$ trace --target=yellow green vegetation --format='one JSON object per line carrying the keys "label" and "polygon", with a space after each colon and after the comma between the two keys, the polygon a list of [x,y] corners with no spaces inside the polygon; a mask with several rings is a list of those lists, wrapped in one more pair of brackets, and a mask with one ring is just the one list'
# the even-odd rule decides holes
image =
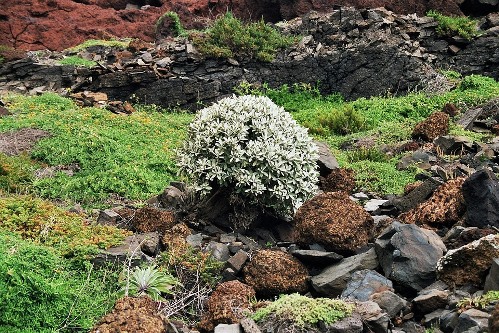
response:
{"label": "yellow green vegetation", "polygon": [[275,301],[263,308],[259,310],[253,315],[253,319],[258,322],[271,321],[277,326],[276,322],[288,322],[294,325],[302,328],[309,327],[313,327],[321,323],[328,325],[349,316],[356,307],[352,304],[339,299],[321,298],[311,298],[298,294],[282,295]]}
{"label": "yellow green vegetation", "polygon": [[30,240],[36,243],[52,247],[57,250],[59,254],[67,257],[82,256],[95,253],[100,249],[105,249],[120,244],[129,232],[114,227],[90,224],[83,216],[68,212],[47,201],[27,196],[12,196],[8,197],[0,197],[0,231],[8,231],[16,233],[24,239]]}
{"label": "yellow green vegetation", "polygon": [[467,17],[456,17],[446,16],[436,11],[432,10],[427,13],[427,16],[435,18],[438,23],[436,31],[443,36],[449,36],[458,35],[466,39],[470,40],[479,34],[478,27],[478,21],[471,19]]}
{"label": "yellow green vegetation", "polygon": [[172,27],[176,36],[185,36],[187,32],[184,28],[177,13],[172,11],[169,11],[160,16],[160,17],[156,23],[156,31],[159,27],[163,22],[163,21],[168,19],[171,20],[173,27]]}
{"label": "yellow green vegetation", "polygon": [[76,52],[79,51],[86,49],[93,46],[97,46],[110,47],[116,48],[125,49],[127,48],[130,41],[129,39],[117,40],[112,39],[110,40],[102,40],[90,39],[76,46],[69,48],[68,50]]}
{"label": "yellow green vegetation", "polygon": [[23,154],[16,156],[9,156],[0,152],[0,195],[2,192],[11,193],[25,193],[29,191],[29,188],[34,178],[33,173],[39,165],[29,158],[29,155]]}

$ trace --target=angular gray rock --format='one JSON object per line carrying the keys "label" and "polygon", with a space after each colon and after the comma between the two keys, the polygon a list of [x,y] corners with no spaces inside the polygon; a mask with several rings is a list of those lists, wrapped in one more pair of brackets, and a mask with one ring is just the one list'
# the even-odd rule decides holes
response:
{"label": "angular gray rock", "polygon": [[315,250],[295,250],[290,253],[298,259],[303,263],[307,265],[310,265],[318,267],[322,267],[334,264],[342,260],[343,256],[338,254],[334,252],[321,251]]}
{"label": "angular gray rock", "polygon": [[357,313],[353,313],[352,315],[334,323],[330,325],[325,326],[321,331],[333,333],[363,333],[363,324],[361,316]]}
{"label": "angular gray rock", "polygon": [[447,299],[449,295],[449,292],[440,290],[433,289],[424,292],[419,295],[413,299],[413,303],[416,309],[421,313],[427,314],[440,308],[444,308],[447,303]]}
{"label": "angular gray rock", "polygon": [[321,176],[325,176],[329,174],[333,170],[340,167],[336,159],[332,153],[329,147],[326,143],[322,142],[314,141],[318,149],[319,158],[317,162]]}
{"label": "angular gray rock", "polygon": [[452,333],[456,333],[487,332],[488,330],[488,320],[490,316],[487,312],[485,312],[475,309],[469,309],[460,314],[459,316],[457,325]]}
{"label": "angular gray rock", "polygon": [[378,266],[378,262],[374,248],[369,250],[370,251],[353,256],[344,259],[340,262],[326,268],[319,274],[311,278],[311,282],[312,286],[316,292],[323,296],[332,297],[339,296],[345,288],[350,278],[354,272],[365,269],[369,269],[373,270]]}
{"label": "angular gray rock", "polygon": [[411,303],[401,297],[390,290],[386,290],[372,295],[370,300],[378,304],[382,310],[386,312],[386,313],[390,318],[394,318],[396,316],[400,315],[401,311],[404,314],[408,312],[411,308]]}
{"label": "angular gray rock", "polygon": [[403,224],[396,221],[388,228],[384,232],[375,242],[375,249],[385,276],[402,286],[418,291],[426,287],[435,281],[436,277],[436,264],[446,250],[445,246],[438,235],[432,231],[420,228],[418,226],[410,224]]}
{"label": "angular gray rock", "polygon": [[379,307],[377,303],[370,301],[366,301],[364,302],[358,302],[355,312],[359,313],[367,328],[366,332],[383,333],[388,332],[388,328],[390,323],[390,319],[386,313]]}
{"label": "angular gray rock", "polygon": [[391,281],[375,271],[366,269],[354,272],[351,277],[347,284],[346,289],[341,293],[341,298],[347,298],[356,300],[361,301],[368,301],[373,294],[386,290],[393,291],[393,285]]}
{"label": "angular gray rock", "polygon": [[487,169],[483,169],[471,175],[462,185],[462,190],[467,208],[467,219],[466,221],[468,225],[483,228],[487,227],[487,225],[499,227],[499,181],[493,172]]}
{"label": "angular gray rock", "polygon": [[486,279],[484,287],[484,291],[485,293],[492,290],[499,290],[499,257],[493,260],[489,273]]}
{"label": "angular gray rock", "polygon": [[222,243],[212,241],[211,240],[207,246],[206,245],[205,252],[210,252],[213,258],[221,262],[226,262],[230,257],[230,253],[229,249],[227,245]]}
{"label": "angular gray rock", "polygon": [[242,333],[241,327],[240,324],[220,324],[216,326],[214,330],[214,333]]}
{"label": "angular gray rock", "polygon": [[91,261],[94,265],[99,266],[103,266],[108,263],[119,264],[127,263],[131,267],[135,267],[146,261],[152,259],[142,252],[141,247],[141,243],[143,239],[135,235],[131,235],[125,239],[122,245],[110,248],[106,250],[102,251],[94,257]]}

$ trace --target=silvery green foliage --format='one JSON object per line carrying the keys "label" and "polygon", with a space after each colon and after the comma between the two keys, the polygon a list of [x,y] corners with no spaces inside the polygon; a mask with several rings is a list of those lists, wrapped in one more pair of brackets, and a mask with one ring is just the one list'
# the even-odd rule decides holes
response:
{"label": "silvery green foliage", "polygon": [[314,195],[317,189],[318,170],[316,170],[317,148],[308,135],[306,129],[302,127],[282,108],[273,103],[269,98],[261,96],[236,96],[223,99],[209,107],[200,110],[189,128],[188,137],[178,154],[180,171],[195,182],[196,190],[206,195],[215,187],[234,189],[235,192],[246,197],[249,201],[272,209],[280,215],[292,215],[304,201]]}

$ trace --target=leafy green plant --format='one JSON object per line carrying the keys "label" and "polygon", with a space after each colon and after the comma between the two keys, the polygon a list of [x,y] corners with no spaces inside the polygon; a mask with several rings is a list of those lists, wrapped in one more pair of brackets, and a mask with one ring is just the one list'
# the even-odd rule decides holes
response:
{"label": "leafy green plant", "polygon": [[203,195],[213,195],[217,190],[222,189],[238,194],[252,203],[281,215],[291,215],[307,199],[315,193],[318,176],[316,169],[317,148],[303,127],[299,126],[284,109],[279,107],[266,97],[250,96],[243,96],[223,99],[209,107],[201,110],[189,127],[188,137],[178,154],[178,168],[195,183],[196,190]]}
{"label": "leafy green plant", "polygon": [[438,22],[437,31],[440,35],[447,36],[452,36],[456,34],[466,39],[470,40],[474,37],[478,35],[478,21],[471,19],[467,17],[454,17],[446,16],[436,11],[432,10],[427,13],[427,16],[432,17]]}
{"label": "leafy green plant", "polygon": [[186,36],[187,32],[183,26],[179,17],[177,13],[172,11],[169,11],[160,16],[155,26],[157,31],[159,26],[161,26],[164,20],[167,19],[171,20],[173,27],[174,32],[176,36]]}
{"label": "leafy green plant", "polygon": [[23,240],[18,236],[0,230],[0,331],[25,333],[38,332],[42,333],[57,332],[79,332],[88,331],[100,317],[110,310],[117,298],[115,291],[117,287],[117,272],[109,267],[96,272],[90,265],[74,267],[69,262],[47,247]]}
{"label": "leafy green plant", "polygon": [[373,162],[384,162],[388,160],[388,156],[381,151],[376,147],[371,147],[369,148],[361,148],[350,151],[347,153],[349,162],[357,162],[365,160]]}
{"label": "leafy green plant", "polygon": [[145,268],[136,267],[131,273],[127,271],[121,282],[121,288],[117,295],[122,296],[129,296],[136,297],[147,296],[156,301],[164,300],[161,294],[171,294],[175,286],[179,284],[178,280],[169,274],[159,270],[154,266],[150,266]]}
{"label": "leafy green plant", "polygon": [[311,133],[322,134],[326,134],[331,133],[341,135],[349,134],[361,131],[367,128],[365,118],[350,105],[346,105],[342,108],[332,109],[330,112],[324,113],[318,116],[318,122],[320,126],[316,128],[310,128]]}
{"label": "leafy green plant", "polygon": [[329,325],[350,315],[355,307],[352,303],[348,303],[340,299],[320,298],[311,298],[297,294],[291,294],[289,295],[282,295],[275,301],[263,308],[258,310],[253,316],[253,319],[258,322],[269,322],[276,327],[281,323],[286,322],[294,326],[301,328],[309,328],[313,331],[314,328],[318,328],[318,323],[322,323]]}
{"label": "leafy green plant", "polygon": [[68,56],[58,61],[59,64],[64,65],[70,65],[78,67],[86,67],[90,68],[96,66],[97,62],[89,60],[84,59],[79,56]]}
{"label": "leafy green plant", "polygon": [[458,302],[457,307],[464,310],[470,308],[484,309],[488,305],[493,302],[499,302],[499,290],[491,290],[484,294],[473,298],[466,297],[462,299]]}
{"label": "leafy green plant", "polygon": [[292,37],[284,36],[274,28],[269,25],[262,20],[246,24],[233,16],[229,11],[228,13],[214,21],[213,25],[204,32],[195,32],[190,34],[190,37],[201,53],[211,57],[221,57],[225,58],[234,57],[242,58],[253,57],[259,60],[269,62],[273,60],[277,51],[282,48],[290,46],[296,40]]}
{"label": "leafy green plant", "polygon": [[100,249],[105,249],[118,244],[130,233],[115,227],[98,225],[89,225],[83,216],[65,211],[49,202],[28,196],[10,196],[8,197],[0,197],[0,231],[7,231],[16,233],[25,239],[52,247],[62,256],[83,258],[88,255],[96,253]]}

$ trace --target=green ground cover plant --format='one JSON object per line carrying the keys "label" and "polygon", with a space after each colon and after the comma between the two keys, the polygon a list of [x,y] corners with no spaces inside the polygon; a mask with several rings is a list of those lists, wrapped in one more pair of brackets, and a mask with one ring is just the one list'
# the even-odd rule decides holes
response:
{"label": "green ground cover plant", "polygon": [[64,65],[70,65],[80,67],[86,67],[90,68],[96,66],[97,62],[89,60],[84,59],[79,56],[68,56],[58,61],[59,64]]}
{"label": "green ground cover plant", "polygon": [[428,17],[434,17],[438,24],[436,31],[441,35],[450,37],[456,34],[466,39],[470,40],[479,34],[478,25],[478,21],[467,17],[456,17],[446,16],[434,10],[430,10],[427,14]]}
{"label": "green ground cover plant", "polygon": [[28,187],[32,192],[47,198],[61,199],[80,203],[88,207],[100,207],[113,194],[136,200],[143,200],[161,191],[169,181],[176,179],[176,168],[174,160],[175,150],[180,144],[185,134],[186,127],[194,116],[184,113],[169,113],[149,112],[149,108],[139,108],[138,112],[128,116],[116,115],[104,109],[79,107],[70,100],[51,93],[33,97],[11,95],[5,99],[14,115],[1,119],[0,132],[29,127],[42,129],[51,133],[52,137],[40,141],[31,153],[31,158],[52,166],[77,163],[81,169],[72,176],[59,172],[53,178],[34,179]]}
{"label": "green ground cover plant", "polygon": [[27,154],[23,154],[16,156],[9,156],[0,152],[0,194],[5,193],[27,193],[34,179],[34,171],[40,166],[30,158]]}
{"label": "green ground cover plant", "polygon": [[185,36],[187,35],[187,31],[183,26],[180,19],[178,14],[177,13],[172,11],[169,11],[160,16],[160,17],[156,23],[155,27],[156,31],[161,24],[162,24],[165,19],[170,19],[173,25],[173,29],[176,36]]}
{"label": "green ground cover plant", "polygon": [[117,297],[117,271],[112,269],[94,270],[89,265],[75,267],[68,261],[46,246],[34,244],[30,241],[22,239],[17,235],[0,230],[0,331],[5,332],[24,333],[75,332],[87,332],[99,318],[109,311]]}
{"label": "green ground cover plant", "polygon": [[[396,156],[383,160],[382,155],[373,152],[383,145],[393,145],[410,139],[414,125],[436,111],[440,111],[446,103],[452,103],[464,110],[469,107],[482,103],[499,95],[499,84],[494,79],[477,75],[473,75],[462,78],[454,72],[453,79],[458,81],[456,88],[446,93],[430,95],[423,92],[417,92],[402,96],[361,98],[353,101],[345,101],[337,94],[326,96],[321,95],[318,88],[305,84],[298,84],[271,89],[268,85],[256,86],[244,82],[236,89],[236,93],[263,95],[269,96],[275,103],[284,107],[301,124],[308,128],[317,140],[325,141],[330,145],[341,166],[351,168],[355,171],[357,183],[362,189],[386,194],[393,193],[402,193],[405,185],[413,180],[418,170],[414,168],[402,171],[396,169],[400,156]],[[350,110],[350,118],[359,119],[358,126],[349,131],[333,130],[324,125],[324,119],[334,118],[344,110]],[[339,148],[346,142],[371,136],[375,141],[374,150],[362,151],[347,151]],[[466,136],[473,140],[483,141],[486,135],[467,131],[451,123],[451,134]]]}

